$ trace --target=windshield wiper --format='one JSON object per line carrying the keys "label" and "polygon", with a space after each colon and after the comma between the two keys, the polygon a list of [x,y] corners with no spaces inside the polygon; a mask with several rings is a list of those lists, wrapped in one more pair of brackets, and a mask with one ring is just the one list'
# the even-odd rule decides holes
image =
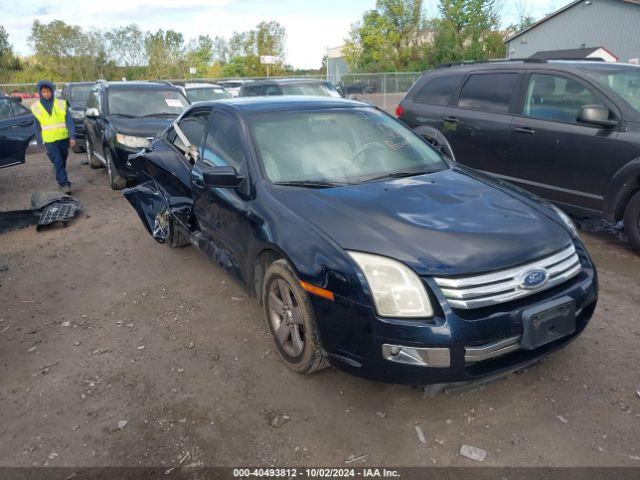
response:
{"label": "windshield wiper", "polygon": [[137,116],[128,114],[120,113],[111,113],[112,116],[117,116],[129,118],[137,118]]}
{"label": "windshield wiper", "polygon": [[317,180],[319,181],[311,180],[294,180],[288,181],[274,182],[275,185],[284,186],[291,186],[307,188],[330,188],[349,185],[345,183],[332,182]]}
{"label": "windshield wiper", "polygon": [[362,183],[372,182],[373,181],[385,179],[391,179],[408,177],[421,175],[436,172],[432,170],[423,170],[421,171],[400,171],[388,173],[381,175],[365,179]]}

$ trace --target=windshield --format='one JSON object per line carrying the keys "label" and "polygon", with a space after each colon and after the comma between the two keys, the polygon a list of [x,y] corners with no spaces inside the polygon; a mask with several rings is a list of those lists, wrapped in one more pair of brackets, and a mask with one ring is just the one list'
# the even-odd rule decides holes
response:
{"label": "windshield", "polygon": [[115,90],[109,90],[108,98],[110,114],[132,117],[156,116],[178,116],[188,105],[188,101],[179,91],[175,90],[143,89],[119,89]]}
{"label": "windshield", "polygon": [[416,175],[445,169],[449,166],[438,153],[407,128],[384,113],[369,108],[281,112],[258,114],[249,119],[254,138],[266,176],[274,183],[305,182],[340,184],[353,184],[387,177]]}
{"label": "windshield", "polygon": [[640,67],[616,68],[606,67],[592,70],[590,74],[597,82],[611,89],[627,101],[636,111],[640,112]]}
{"label": "windshield", "polygon": [[85,106],[88,96],[94,85],[76,85],[71,87],[69,100],[71,104],[81,106]]}
{"label": "windshield", "polygon": [[337,89],[331,84],[327,82],[322,83],[312,83],[290,84],[281,84],[280,87],[283,95],[300,95],[313,96],[336,97],[341,97],[341,96]]}
{"label": "windshield", "polygon": [[226,90],[220,87],[205,87],[207,88],[186,89],[188,99],[192,102],[196,102],[216,100],[224,98],[230,98],[231,96]]}

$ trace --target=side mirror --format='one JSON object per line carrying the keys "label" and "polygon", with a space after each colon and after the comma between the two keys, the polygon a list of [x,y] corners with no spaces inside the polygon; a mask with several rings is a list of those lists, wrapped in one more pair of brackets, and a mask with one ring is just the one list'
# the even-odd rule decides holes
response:
{"label": "side mirror", "polygon": [[238,174],[234,167],[228,166],[208,166],[203,172],[203,182],[205,187],[210,188],[233,188],[239,186],[244,177]]}
{"label": "side mirror", "polygon": [[85,114],[86,117],[91,118],[95,118],[99,117],[99,112],[97,108],[87,108]]}
{"label": "side mirror", "polygon": [[614,127],[618,125],[618,121],[614,119],[609,119],[610,112],[608,108],[598,105],[586,105],[580,108],[577,118],[578,122],[593,125],[609,128]]}

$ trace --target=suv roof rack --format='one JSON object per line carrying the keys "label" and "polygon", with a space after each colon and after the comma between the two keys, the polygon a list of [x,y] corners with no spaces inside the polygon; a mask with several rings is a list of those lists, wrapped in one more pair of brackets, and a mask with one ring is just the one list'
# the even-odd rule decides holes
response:
{"label": "suv roof rack", "polygon": [[448,68],[456,66],[472,65],[481,64],[490,64],[509,63],[513,62],[534,63],[547,63],[547,59],[533,58],[510,58],[508,59],[480,60],[473,60],[454,62],[439,64],[434,68]]}

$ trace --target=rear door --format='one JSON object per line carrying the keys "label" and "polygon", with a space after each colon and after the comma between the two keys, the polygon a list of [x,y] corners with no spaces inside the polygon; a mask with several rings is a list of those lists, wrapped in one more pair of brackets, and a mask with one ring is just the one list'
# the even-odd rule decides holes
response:
{"label": "rear door", "polygon": [[415,130],[421,127],[435,128],[439,130],[443,129],[442,113],[443,107],[449,104],[452,97],[467,74],[462,72],[458,72],[454,74],[447,73],[427,77],[421,84],[416,86],[416,93],[408,96],[401,104],[404,111],[402,116],[402,120]]}
{"label": "rear door", "polygon": [[0,98],[0,168],[25,163],[25,156],[30,140],[35,136],[34,125],[34,118],[31,112],[25,107],[12,101],[8,98]]}
{"label": "rear door", "polygon": [[585,105],[603,105],[610,109],[612,116],[619,116],[616,107],[589,84],[572,75],[560,72],[539,71],[527,75],[523,97],[519,113],[514,119],[511,129],[511,146],[512,158],[507,179],[543,197],[560,204],[596,211],[601,211],[605,187],[611,173],[611,162],[615,141],[618,135],[617,129],[583,124],[576,121],[580,108]]}
{"label": "rear door", "polygon": [[514,71],[474,72],[467,77],[459,91],[451,100],[449,105],[443,106],[440,112],[440,128],[451,145],[458,162],[480,170],[492,173],[506,173],[508,164],[510,125],[513,119],[513,113],[517,105],[517,92],[519,91],[522,74]]}

